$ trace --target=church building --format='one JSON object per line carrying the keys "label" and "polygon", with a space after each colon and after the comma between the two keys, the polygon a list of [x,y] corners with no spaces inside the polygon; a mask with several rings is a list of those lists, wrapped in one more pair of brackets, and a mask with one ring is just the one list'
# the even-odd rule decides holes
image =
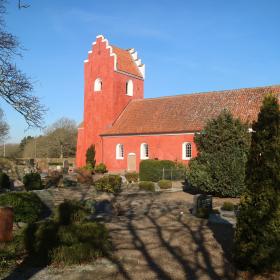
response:
{"label": "church building", "polygon": [[139,58],[135,49],[122,49],[109,44],[108,40],[99,34],[88,53],[88,58],[84,62],[84,119],[78,130],[76,163],[78,167],[85,166],[86,151],[90,145],[95,144],[97,164],[103,162],[107,167],[109,171],[138,171],[140,160],[151,159],[159,159],[174,160],[188,164],[189,160],[197,155],[197,151],[194,141],[194,134],[202,130],[207,121],[218,116],[223,109],[229,110],[234,116],[242,121],[251,123],[256,120],[265,94],[270,93],[276,93],[280,98],[280,86],[275,86],[188,94],[154,98],[144,98],[145,66]]}

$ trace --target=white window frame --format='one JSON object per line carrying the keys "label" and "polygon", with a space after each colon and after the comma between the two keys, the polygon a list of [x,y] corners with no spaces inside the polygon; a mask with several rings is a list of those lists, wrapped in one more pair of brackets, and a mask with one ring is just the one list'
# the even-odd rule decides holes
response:
{"label": "white window frame", "polygon": [[[184,142],[182,145],[182,159],[185,160],[190,160],[192,157],[192,143],[190,142]],[[188,150],[189,148],[186,147],[190,147],[190,155],[189,153],[188,155],[189,155],[191,156],[187,156],[187,152],[187,148]]]}
{"label": "white window frame", "polygon": [[124,145],[122,144],[117,144],[116,147],[116,159],[119,160],[123,160],[124,158]]}
{"label": "white window frame", "polygon": [[128,80],[126,83],[126,95],[129,96],[133,96],[133,81],[132,80]]}
{"label": "white window frame", "polygon": [[142,143],[140,146],[140,159],[145,160],[145,159],[149,159],[149,145],[146,143]]}
{"label": "white window frame", "polygon": [[101,78],[97,78],[94,83],[94,92],[98,92],[102,90],[102,82]]}

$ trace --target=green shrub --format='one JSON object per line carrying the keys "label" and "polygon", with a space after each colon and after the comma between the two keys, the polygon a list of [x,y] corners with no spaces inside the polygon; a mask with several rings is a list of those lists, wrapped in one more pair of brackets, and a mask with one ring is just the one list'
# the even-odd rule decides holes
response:
{"label": "green shrub", "polygon": [[39,190],[43,189],[43,186],[40,174],[38,173],[32,173],[34,172],[27,174],[23,177],[23,182],[27,191],[34,190]]}
{"label": "green shrub", "polygon": [[12,192],[8,193],[2,194],[0,196],[0,206],[9,206],[13,207],[14,211],[15,218],[15,222],[20,222],[31,223],[39,220],[42,216],[44,212],[47,208],[46,207],[35,193],[23,192]]}
{"label": "green shrub", "polygon": [[9,189],[10,187],[10,180],[9,176],[5,173],[0,171],[0,189]]}
{"label": "green shrub", "polygon": [[95,172],[98,173],[104,174],[105,173],[108,171],[106,165],[103,163],[98,164],[95,168]]}
{"label": "green shrub", "polygon": [[172,181],[168,180],[160,180],[158,183],[159,187],[162,189],[168,189],[172,188]]}
{"label": "green shrub", "polygon": [[92,145],[87,149],[86,154],[86,164],[92,167],[93,171],[94,170],[96,162],[95,157],[96,153],[95,149],[95,145]]}
{"label": "green shrub", "polygon": [[64,202],[59,205],[55,211],[55,219],[59,224],[64,225],[68,225],[74,223],[81,222],[85,221],[87,216],[89,216],[90,212],[90,209],[86,207],[84,203],[72,200],[65,200]]}
{"label": "green shrub", "polygon": [[224,202],[221,208],[222,210],[227,211],[233,211],[235,207],[233,203],[229,202]]}
{"label": "green shrub", "polygon": [[121,177],[118,175],[106,175],[95,182],[94,184],[97,191],[100,191],[112,193],[117,193],[121,191],[122,181]]}
{"label": "green shrub", "polygon": [[194,140],[198,150],[198,156],[190,161],[187,176],[188,183],[196,190],[201,193],[211,194],[222,197],[234,197],[239,196],[245,191],[245,185],[244,181],[245,177],[245,169],[250,143],[250,133],[248,133],[248,125],[242,123],[239,119],[235,119],[229,111],[222,111],[218,117],[209,121],[206,125],[202,133],[196,134]]}
{"label": "green shrub", "polygon": [[130,183],[134,182],[138,182],[139,178],[139,174],[136,172],[127,172],[126,174],[125,172],[125,177],[128,182]]}
{"label": "green shrub", "polygon": [[235,262],[238,268],[260,272],[267,272],[276,270],[280,271],[280,172],[280,111],[279,100],[276,95],[267,95],[264,99],[261,109],[259,113],[257,122],[253,123],[252,128],[254,132],[252,134],[252,141],[246,171],[246,192],[241,199],[235,232],[233,253]]}
{"label": "green shrub", "polygon": [[140,166],[139,177],[141,181],[150,181],[157,182],[160,180],[165,179],[172,180],[176,180],[185,178],[185,167],[183,164],[179,164],[176,162],[171,161],[167,160],[154,160],[150,159],[152,160],[144,160],[140,162]]}
{"label": "green shrub", "polygon": [[86,169],[88,168],[83,167],[81,168],[76,169],[77,177],[77,181],[82,184],[92,184],[93,182],[92,176],[92,172],[88,170]]}
{"label": "green shrub", "polygon": [[139,184],[139,189],[148,191],[155,192],[155,184],[153,182],[149,181],[141,181]]}

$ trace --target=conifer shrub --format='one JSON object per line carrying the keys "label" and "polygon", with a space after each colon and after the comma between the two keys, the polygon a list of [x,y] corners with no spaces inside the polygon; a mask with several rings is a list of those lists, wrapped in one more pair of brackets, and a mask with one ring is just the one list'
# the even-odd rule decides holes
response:
{"label": "conifer shrub", "polygon": [[106,165],[104,163],[100,163],[97,165],[96,166],[94,170],[96,173],[100,173],[103,174],[107,172],[108,172]]}
{"label": "conifer shrub", "polygon": [[87,149],[86,154],[86,162],[87,166],[92,166],[90,167],[94,170],[96,162],[95,157],[96,153],[95,149],[95,145],[92,145]]}
{"label": "conifer shrub", "polygon": [[162,189],[168,189],[172,188],[172,181],[168,180],[161,180],[158,182],[158,186]]}
{"label": "conifer shrub", "polygon": [[35,193],[29,192],[9,192],[11,193],[0,194],[0,206],[8,206],[13,207],[14,215],[14,221],[17,222],[31,223],[37,221],[42,218],[43,215],[47,208]]}
{"label": "conifer shrub", "polygon": [[257,121],[253,125],[252,141],[246,171],[246,193],[242,196],[238,214],[234,242],[234,258],[235,262],[240,269],[244,269],[258,271],[280,270],[280,178],[279,174],[280,166],[280,111],[278,102],[276,97],[272,95],[267,95],[264,100]]}
{"label": "conifer shrub", "polygon": [[36,172],[31,172],[33,173],[29,173],[25,175],[24,174],[23,181],[24,185],[26,190],[28,191],[35,190],[40,190],[44,188],[43,185],[40,174]]}
{"label": "conifer shrub", "polygon": [[125,172],[125,177],[128,182],[131,183],[136,182],[134,183],[138,182],[139,178],[139,173],[135,172],[127,172],[126,174]]}
{"label": "conifer shrub", "polygon": [[118,193],[121,191],[122,181],[121,177],[118,175],[113,175],[109,174],[111,175],[107,175],[94,182],[94,185],[97,191],[107,192],[112,193]]}
{"label": "conifer shrub", "polygon": [[142,190],[148,191],[155,192],[155,186],[154,182],[148,181],[141,181],[139,184],[139,189]]}
{"label": "conifer shrub", "polygon": [[190,161],[188,170],[187,171],[187,180],[191,187],[201,193],[210,194],[222,197],[234,197],[239,196],[245,191],[245,185],[244,181],[245,177],[245,170],[250,144],[250,135],[248,132],[248,125],[244,124],[238,119],[234,119],[230,112],[226,111],[222,111],[220,115],[215,119],[209,121],[202,132],[195,135],[194,141],[195,141],[198,151],[198,156]]}
{"label": "conifer shrub", "polygon": [[1,171],[0,172],[0,189],[9,189],[10,187],[10,180],[9,176],[5,173]]}

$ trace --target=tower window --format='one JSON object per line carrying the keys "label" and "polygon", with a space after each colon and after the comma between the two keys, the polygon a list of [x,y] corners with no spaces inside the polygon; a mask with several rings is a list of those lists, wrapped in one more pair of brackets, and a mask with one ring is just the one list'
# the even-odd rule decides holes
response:
{"label": "tower window", "polygon": [[126,84],[126,94],[129,96],[133,96],[133,84],[132,80],[128,80]]}
{"label": "tower window", "polygon": [[192,144],[188,142],[184,142],[186,143],[183,143],[182,148],[182,159],[185,160],[190,160],[192,157]]}
{"label": "tower window", "polygon": [[142,143],[140,147],[140,158],[143,159],[148,159],[149,157],[149,148],[148,144],[144,143]]}
{"label": "tower window", "polygon": [[124,148],[123,144],[117,144],[116,147],[116,159],[124,159]]}
{"label": "tower window", "polygon": [[102,89],[102,80],[99,78],[97,78],[94,83],[94,90],[95,92],[103,90]]}

